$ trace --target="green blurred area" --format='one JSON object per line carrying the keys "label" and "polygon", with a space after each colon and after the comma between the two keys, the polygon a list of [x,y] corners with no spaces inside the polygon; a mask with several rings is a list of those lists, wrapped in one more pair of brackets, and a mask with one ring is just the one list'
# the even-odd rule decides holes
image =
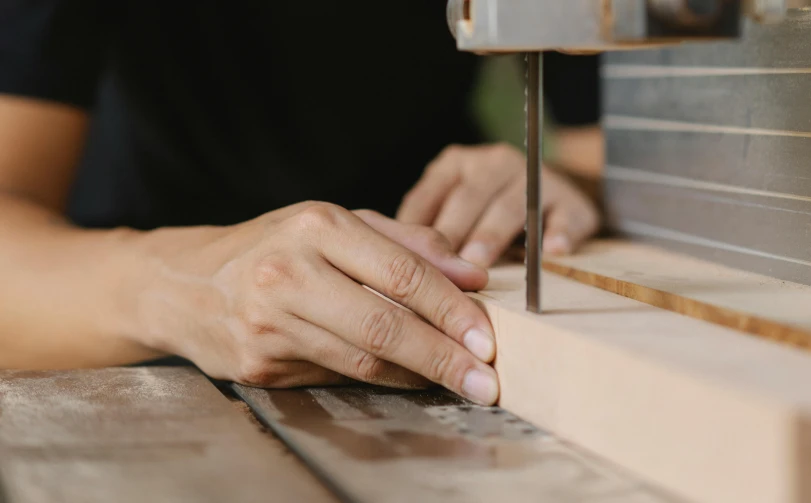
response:
{"label": "green blurred area", "polygon": [[[472,104],[475,116],[483,128],[488,140],[492,142],[507,142],[525,151],[525,70],[523,57],[514,55],[507,56],[491,56],[483,57],[483,62]],[[544,148],[546,158],[551,146],[547,140],[549,135],[545,135]],[[545,132],[550,131],[545,127]]]}

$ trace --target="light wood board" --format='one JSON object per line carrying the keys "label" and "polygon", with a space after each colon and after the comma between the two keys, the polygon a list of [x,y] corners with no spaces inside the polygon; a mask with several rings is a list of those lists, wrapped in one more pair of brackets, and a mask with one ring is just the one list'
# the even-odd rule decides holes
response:
{"label": "light wood board", "polygon": [[658,307],[740,330],[755,335],[811,351],[811,287],[727,267],[710,262],[674,253],[649,245],[618,240],[600,240],[587,244],[575,255],[564,257],[547,257],[544,267],[549,271]]}
{"label": "light wood board", "polygon": [[489,290],[472,295],[489,315],[497,332],[498,350],[496,365],[502,385],[501,406],[575,444],[611,460],[669,490],[699,503],[811,503],[811,356],[807,353],[654,307],[549,273],[543,274],[544,314],[534,315],[524,311],[524,267],[516,266],[493,269]]}
{"label": "light wood board", "polygon": [[133,368],[61,372],[0,371],[0,474],[6,503],[72,502],[218,502],[301,501],[324,503],[337,501],[278,441],[258,431],[202,374],[191,368]]}

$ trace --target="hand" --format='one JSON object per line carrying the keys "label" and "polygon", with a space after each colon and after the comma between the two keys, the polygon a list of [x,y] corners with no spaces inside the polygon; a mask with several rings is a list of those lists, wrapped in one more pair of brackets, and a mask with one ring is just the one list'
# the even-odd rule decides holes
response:
{"label": "hand", "polygon": [[188,245],[169,263],[161,263],[150,291],[142,296],[141,313],[148,313],[149,345],[188,358],[213,377],[261,387],[286,387],[337,384],[352,380],[395,387],[420,387],[434,381],[481,404],[493,404],[499,395],[496,374],[488,364],[495,357],[494,333],[485,315],[460,289],[479,290],[487,284],[487,271],[458,258],[440,234],[429,228],[405,225],[368,211],[351,212],[327,203],[304,203],[279,210],[239,226],[210,230],[206,240],[187,238]]}
{"label": "hand", "polygon": [[[492,265],[524,230],[526,219],[526,158],[519,150],[506,144],[470,147],[451,146],[444,150],[427,168],[422,178],[405,197],[396,218],[403,223],[432,226],[448,238],[454,251],[460,251],[461,257],[484,267]],[[545,254],[567,254],[599,228],[599,214],[593,202],[562,175],[545,168],[542,171],[542,193],[545,225],[543,247]]]}

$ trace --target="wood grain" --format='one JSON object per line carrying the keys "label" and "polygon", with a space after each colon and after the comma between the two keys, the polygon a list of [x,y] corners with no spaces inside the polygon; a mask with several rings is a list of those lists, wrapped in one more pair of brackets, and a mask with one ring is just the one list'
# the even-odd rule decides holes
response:
{"label": "wood grain", "polygon": [[806,480],[811,472],[811,447],[807,442],[811,404],[811,355],[639,302],[549,273],[543,277],[545,314],[533,315],[524,311],[523,266],[493,269],[488,291],[473,295],[494,322],[498,340],[497,368],[502,384],[501,403],[504,407],[571,442],[615,462],[665,488],[699,503],[809,503],[811,498]]}
{"label": "wood grain", "polygon": [[668,252],[654,246],[615,240],[606,240],[589,243],[576,255],[565,257],[548,257],[543,267],[547,270],[608,291],[664,309],[735,329],[757,336],[811,351],[811,287],[787,282]]}
{"label": "wood grain", "polygon": [[0,476],[6,492],[6,503],[63,502],[215,502],[294,501],[331,502],[336,501],[278,441],[259,432],[207,379],[194,369],[158,367],[55,372],[0,371]]}

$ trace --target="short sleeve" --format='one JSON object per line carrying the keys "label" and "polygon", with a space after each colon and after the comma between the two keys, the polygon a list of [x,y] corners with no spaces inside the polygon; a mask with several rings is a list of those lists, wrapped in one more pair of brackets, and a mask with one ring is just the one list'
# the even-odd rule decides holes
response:
{"label": "short sleeve", "polygon": [[106,36],[110,20],[107,15],[106,0],[0,0],[0,93],[50,100],[87,108],[92,107],[106,52]]}
{"label": "short sleeve", "polygon": [[557,124],[564,126],[580,126],[591,125],[599,122],[601,117],[600,56],[594,55],[571,55],[554,52],[549,52],[544,54],[544,85],[545,99],[550,109],[551,115]]}

